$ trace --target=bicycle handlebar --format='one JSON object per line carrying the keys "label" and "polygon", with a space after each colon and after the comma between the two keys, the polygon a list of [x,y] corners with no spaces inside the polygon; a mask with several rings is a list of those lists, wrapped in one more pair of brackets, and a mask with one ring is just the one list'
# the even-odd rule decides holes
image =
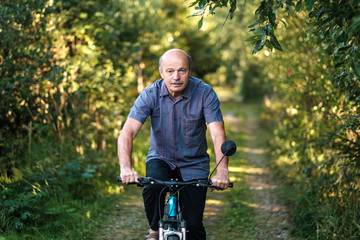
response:
{"label": "bicycle handlebar", "polygon": [[[211,187],[220,190],[224,190],[224,188],[212,185],[212,184],[211,180],[199,180],[185,181],[187,182],[175,180],[165,181],[156,179],[149,177],[140,177],[139,179],[138,177],[138,182],[131,182],[127,184],[130,185],[136,185],[142,187],[146,185],[161,184],[159,185],[172,186],[172,185],[179,186],[183,186],[192,185],[200,187]],[[122,182],[121,177],[117,175],[117,182]],[[231,181],[228,186],[229,188],[233,188],[233,184]]]}

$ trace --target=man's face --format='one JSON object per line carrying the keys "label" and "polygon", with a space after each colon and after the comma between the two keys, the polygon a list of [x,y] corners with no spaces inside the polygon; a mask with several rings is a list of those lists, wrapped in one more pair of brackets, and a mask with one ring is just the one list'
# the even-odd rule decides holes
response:
{"label": "man's face", "polygon": [[163,58],[161,66],[160,74],[163,79],[168,90],[171,95],[176,99],[183,94],[189,80],[190,74],[189,65],[187,57],[183,52],[179,51],[171,51],[166,54]]}

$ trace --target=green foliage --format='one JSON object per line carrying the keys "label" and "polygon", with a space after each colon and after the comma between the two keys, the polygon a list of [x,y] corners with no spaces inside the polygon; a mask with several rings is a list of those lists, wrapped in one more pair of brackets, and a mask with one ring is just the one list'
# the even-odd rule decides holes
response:
{"label": "green foliage", "polygon": [[[45,1],[1,1],[0,6],[0,86],[1,93],[0,116],[0,178],[1,188],[0,233],[8,238],[57,239],[89,238],[94,216],[101,212],[99,205],[108,210],[108,196],[112,194],[112,183],[118,173],[118,164],[116,160],[116,139],[134,100],[143,87],[159,78],[158,59],[163,52],[170,48],[182,48],[190,52],[194,59],[194,74],[201,77],[210,72],[215,72],[221,63],[218,48],[214,48],[208,40],[211,36],[205,32],[201,33],[185,24],[187,10],[184,4],[178,1],[146,0],[129,1],[125,0],[115,1],[100,0],[92,1],[77,1],[71,0]],[[145,130],[146,135],[134,146],[134,166],[139,172],[143,172],[143,160],[146,154],[149,131]]]}
{"label": "green foliage", "polygon": [[[256,21],[249,25],[250,31],[254,32],[254,36],[247,40],[254,45],[253,53],[260,51],[265,45],[270,49],[274,48],[282,51],[282,48],[274,33],[278,25],[275,12],[280,8],[285,8],[289,12],[290,7],[294,6],[293,1],[280,1],[266,0],[261,2],[259,6],[255,12]],[[210,0],[202,1],[198,0],[189,5],[191,7],[197,5],[194,10],[201,10],[189,16],[192,17],[200,16],[199,25],[199,30],[203,24],[203,20],[207,13],[209,15],[215,14],[215,9],[217,8],[228,7],[229,11],[228,16],[231,20],[234,16],[235,12],[237,8],[237,0],[229,0],[225,1],[221,0]],[[257,29],[253,27],[258,26]]]}
{"label": "green foliage", "polygon": [[[237,0],[193,1],[189,4],[197,10],[192,16],[201,16],[197,24],[185,17],[189,15],[184,3],[175,0],[167,1],[126,0],[114,1],[105,0],[87,1],[62,0],[58,1],[1,1],[0,6],[0,89],[1,93],[0,120],[1,211],[0,216],[1,232],[8,237],[19,235],[31,238],[55,238],[55,231],[61,230],[60,238],[86,238],[92,222],[86,213],[99,211],[91,207],[91,202],[107,202],[107,190],[118,171],[116,156],[116,138],[134,99],[144,86],[158,78],[158,57],[168,48],[181,48],[189,52],[194,60],[194,74],[215,85],[226,85],[241,93],[245,100],[265,96],[269,109],[267,123],[274,129],[273,147],[274,159],[272,164],[295,190],[289,201],[293,209],[292,214],[294,223],[308,222],[299,226],[297,234],[309,237],[315,233],[320,238],[345,236],[350,239],[358,235],[359,163],[359,103],[360,99],[359,82],[359,5],[357,1],[281,0],[246,1],[246,5]],[[145,130],[144,135],[134,148],[134,166],[142,173],[149,132]],[[242,39],[248,39],[254,55],[247,51]],[[220,17],[204,22],[205,15],[215,15]],[[221,28],[215,27],[229,21]]]}
{"label": "green foliage", "polygon": [[[23,163],[20,161],[14,161],[17,154],[16,149],[23,148],[26,141],[26,137],[30,131],[34,130],[39,132],[47,128],[46,123],[55,127],[58,122],[58,117],[62,116],[62,111],[57,107],[61,105],[59,100],[60,96],[57,86],[61,82],[61,78],[60,74],[61,68],[53,64],[54,60],[54,52],[51,43],[51,39],[46,31],[46,22],[53,9],[47,3],[47,1],[27,1],[23,3],[18,1],[6,1],[1,3],[0,14],[0,38],[2,39],[0,43],[0,86],[1,90],[0,117],[1,126],[0,141],[2,171],[7,171],[13,167],[17,167]],[[29,130],[30,122],[33,122],[34,129]]]}
{"label": "green foliage", "polygon": [[[328,52],[316,43],[327,44],[321,39],[322,35],[314,29],[306,33],[304,17],[298,14],[297,18],[288,21],[288,32],[290,27],[302,30],[290,36],[284,37],[283,40],[290,54],[273,56],[270,61],[279,63],[279,67],[268,74],[276,84],[274,89],[276,98],[270,100],[269,107],[274,135],[271,141],[273,148],[273,166],[282,176],[286,177],[291,187],[296,189],[294,195],[290,196],[292,219],[296,226],[295,234],[308,238],[333,239],[353,238],[359,234],[358,221],[359,186],[358,143],[359,122],[358,103],[348,93],[356,91],[354,85],[347,85],[340,83],[334,73],[345,66],[336,66]],[[343,74],[357,82],[349,68]],[[280,79],[273,78],[278,75]]]}
{"label": "green foliage", "polygon": [[[87,218],[86,212],[93,212],[94,216],[98,210],[94,209],[93,202],[102,190],[98,189],[99,165],[95,168],[87,168],[88,162],[95,157],[93,153],[88,153],[82,156],[78,154],[78,157],[83,159],[81,163],[77,161],[70,162],[60,165],[56,163],[63,163],[63,157],[67,154],[71,154],[74,158],[76,154],[70,150],[74,147],[69,144],[59,145],[56,147],[49,145],[47,139],[40,143],[34,144],[34,147],[43,149],[32,154],[38,158],[44,159],[43,163],[31,169],[12,169],[17,174],[16,177],[12,178],[10,183],[2,184],[0,204],[0,232],[6,236],[12,236],[11,232],[26,235],[31,239],[35,239],[40,237],[58,239],[57,235],[65,229],[71,229],[73,235],[79,237],[90,232],[82,226],[80,230],[76,230]],[[49,153],[58,152],[49,158]],[[34,231],[35,228],[38,232]]]}
{"label": "green foliage", "polygon": [[268,84],[265,81],[264,76],[262,76],[262,70],[260,65],[253,63],[249,63],[248,67],[249,68],[244,71],[242,88],[241,89],[241,96],[243,97],[243,101],[247,102],[252,101],[261,101],[268,92],[267,92],[269,88]]}
{"label": "green foliage", "polygon": [[[343,1],[302,0],[294,1],[290,0],[282,1],[263,0],[256,3],[255,20],[249,27],[253,35],[248,40],[253,48],[252,52],[257,54],[258,65],[263,65],[262,75],[267,86],[273,86],[266,98],[266,104],[269,109],[265,119],[274,134],[270,141],[273,148],[273,156],[271,164],[286,181],[294,193],[288,196],[292,219],[295,224],[294,234],[311,239],[356,239],[359,235],[360,164],[359,160],[360,152],[359,143],[360,123],[359,46],[360,42],[359,27],[360,6],[358,1],[349,0]],[[196,4],[214,3],[223,1],[196,1]],[[262,52],[267,58],[262,57]],[[227,23],[234,25],[238,23]]]}
{"label": "green foliage", "polygon": [[195,10],[198,10],[193,14],[188,17],[193,17],[198,16],[196,17],[201,17],[198,24],[198,26],[199,30],[202,26],[203,20],[206,15],[206,14],[211,15],[215,14],[215,10],[216,8],[229,7],[228,17],[231,19],[234,17],[234,13],[237,7],[236,0],[215,0],[217,1],[211,0],[195,0],[188,6],[191,7],[195,6]]}

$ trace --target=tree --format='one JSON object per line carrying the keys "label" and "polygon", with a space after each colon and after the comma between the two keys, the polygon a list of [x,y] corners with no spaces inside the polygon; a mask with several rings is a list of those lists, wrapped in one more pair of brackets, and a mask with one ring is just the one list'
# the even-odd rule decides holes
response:
{"label": "tree", "polygon": [[[252,44],[254,57],[262,52],[269,57],[260,60],[264,67],[264,76],[273,83],[274,96],[267,102],[269,118],[275,133],[272,140],[274,159],[273,164],[291,183],[297,194],[293,199],[292,211],[293,221],[297,223],[296,232],[304,237],[330,239],[356,238],[359,233],[358,225],[360,186],[360,143],[360,94],[359,75],[360,57],[359,53],[360,35],[360,5],[358,1],[351,0],[337,1],[307,0],[285,1],[262,0],[256,1],[255,21],[248,26],[253,35],[247,40]],[[192,6],[197,6],[198,12],[194,16],[200,16],[201,25],[206,14],[214,14],[216,8],[227,7],[229,18],[236,16],[237,9],[236,0],[224,1],[204,1],[193,1]],[[228,20],[227,24],[236,24]],[[271,65],[271,70],[265,67]]]}
{"label": "tree", "polygon": [[49,125],[57,130],[59,122],[64,113],[65,103],[64,98],[66,97],[61,93],[60,84],[62,80],[61,74],[62,70],[56,63],[55,54],[52,42],[52,37],[46,32],[46,24],[48,17],[52,14],[53,8],[47,1],[28,1],[25,3],[17,1],[6,1],[1,3],[0,23],[1,27],[0,36],[1,40],[0,45],[0,59],[1,65],[0,74],[1,104],[0,102],[1,126],[1,137],[0,141],[1,155],[0,165],[4,175],[9,169],[18,167],[23,163],[14,159],[25,151],[19,152],[15,149],[28,149],[24,146],[30,141],[28,147],[31,152],[31,132],[40,132]]}

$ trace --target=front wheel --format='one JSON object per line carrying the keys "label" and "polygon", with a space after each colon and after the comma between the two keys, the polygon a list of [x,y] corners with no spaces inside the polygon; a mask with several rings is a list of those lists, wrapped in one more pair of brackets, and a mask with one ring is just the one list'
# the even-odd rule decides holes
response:
{"label": "front wheel", "polygon": [[179,236],[175,235],[171,236],[168,236],[167,240],[180,240]]}

